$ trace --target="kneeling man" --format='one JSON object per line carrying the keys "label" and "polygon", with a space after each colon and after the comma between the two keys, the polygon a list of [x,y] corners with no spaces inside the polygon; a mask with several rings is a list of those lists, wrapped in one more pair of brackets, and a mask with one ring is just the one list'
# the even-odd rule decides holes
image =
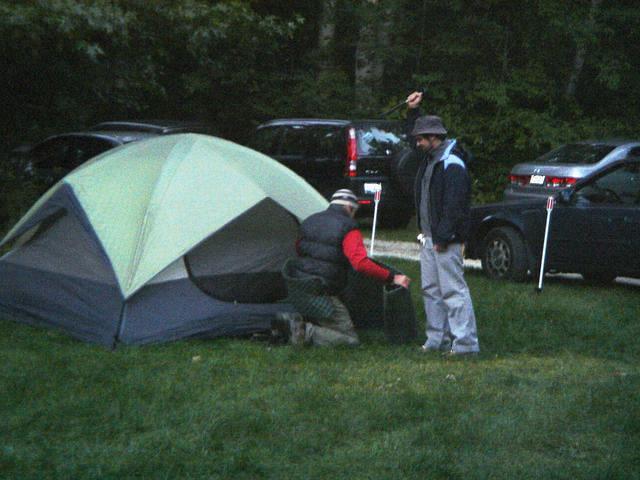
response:
{"label": "kneeling man", "polygon": [[383,283],[396,284],[408,289],[410,279],[402,274],[396,274],[371,260],[367,255],[362,236],[354,217],[358,208],[357,198],[351,190],[341,189],[333,194],[328,208],[307,218],[301,225],[297,246],[298,257],[295,263],[295,280],[314,279],[321,279],[322,286],[322,295],[328,304],[332,313],[326,317],[303,317],[299,314],[279,314],[279,328],[286,327],[290,336],[290,342],[297,345],[308,344],[325,346],[342,344],[353,345],[360,343],[348,310],[338,296],[347,285],[348,271],[352,268]]}

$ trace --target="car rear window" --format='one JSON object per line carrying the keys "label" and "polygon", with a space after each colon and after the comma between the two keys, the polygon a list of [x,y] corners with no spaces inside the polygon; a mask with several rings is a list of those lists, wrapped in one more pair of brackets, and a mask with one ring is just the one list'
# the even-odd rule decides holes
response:
{"label": "car rear window", "polygon": [[549,152],[538,158],[537,162],[552,164],[595,164],[601,160],[615,148],[615,146],[609,145],[568,144]]}
{"label": "car rear window", "polygon": [[408,146],[406,139],[406,135],[403,133],[400,125],[371,125],[369,126],[357,127],[357,140],[358,154],[364,156],[384,156],[393,155]]}

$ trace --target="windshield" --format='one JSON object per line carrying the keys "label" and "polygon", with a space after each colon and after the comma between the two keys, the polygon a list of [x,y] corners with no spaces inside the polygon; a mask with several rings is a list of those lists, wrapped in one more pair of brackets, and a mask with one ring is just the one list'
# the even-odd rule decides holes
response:
{"label": "windshield", "polygon": [[537,162],[552,164],[595,164],[601,160],[616,147],[609,145],[568,144],[566,144],[538,158]]}
{"label": "windshield", "polygon": [[358,127],[357,133],[358,147],[358,154],[364,156],[386,156],[395,154],[407,146],[406,137],[403,132],[400,125],[374,125],[363,127]]}

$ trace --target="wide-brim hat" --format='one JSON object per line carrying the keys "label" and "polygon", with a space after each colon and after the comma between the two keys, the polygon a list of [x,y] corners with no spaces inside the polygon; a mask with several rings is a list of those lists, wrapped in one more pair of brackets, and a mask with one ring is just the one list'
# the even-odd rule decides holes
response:
{"label": "wide-brim hat", "polygon": [[428,115],[417,118],[413,129],[411,133],[412,136],[423,135],[446,135],[447,131],[444,126],[441,118],[437,116],[432,115]]}

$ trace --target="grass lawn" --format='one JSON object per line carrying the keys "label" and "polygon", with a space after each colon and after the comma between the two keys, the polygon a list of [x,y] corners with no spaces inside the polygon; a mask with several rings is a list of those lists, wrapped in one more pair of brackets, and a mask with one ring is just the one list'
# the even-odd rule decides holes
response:
{"label": "grass lawn", "polygon": [[[298,349],[288,346],[276,347],[243,339],[194,340],[140,348],[122,347],[113,352],[70,339],[58,333],[5,321],[0,322],[0,478],[30,479],[127,478],[180,479],[186,478],[443,479],[640,478],[640,290],[620,285],[596,289],[575,281],[549,280],[542,294],[534,294],[534,285],[490,282],[474,271],[467,274],[475,305],[483,354],[475,359],[448,360],[436,355],[421,355],[416,345],[389,346],[379,330],[363,331],[361,348]],[[418,280],[417,263],[390,261]],[[421,324],[423,320],[416,280],[412,288]]]}

